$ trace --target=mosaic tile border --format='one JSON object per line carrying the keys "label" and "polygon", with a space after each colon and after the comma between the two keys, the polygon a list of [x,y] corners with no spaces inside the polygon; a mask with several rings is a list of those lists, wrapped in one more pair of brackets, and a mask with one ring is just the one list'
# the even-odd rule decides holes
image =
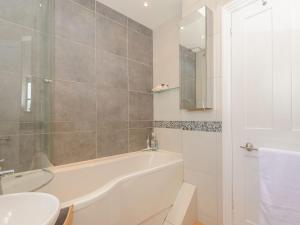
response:
{"label": "mosaic tile border", "polygon": [[222,122],[220,121],[154,121],[154,122],[153,126],[156,128],[160,128],[179,129],[191,131],[195,131],[212,132],[216,132],[221,133],[222,131]]}

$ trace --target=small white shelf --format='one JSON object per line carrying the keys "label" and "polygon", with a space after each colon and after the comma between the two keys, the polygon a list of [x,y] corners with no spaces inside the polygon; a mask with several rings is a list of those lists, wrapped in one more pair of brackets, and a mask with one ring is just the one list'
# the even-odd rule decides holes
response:
{"label": "small white shelf", "polygon": [[170,88],[163,89],[156,91],[152,91],[152,93],[160,93],[172,90],[177,89],[179,89],[179,87],[168,87]]}

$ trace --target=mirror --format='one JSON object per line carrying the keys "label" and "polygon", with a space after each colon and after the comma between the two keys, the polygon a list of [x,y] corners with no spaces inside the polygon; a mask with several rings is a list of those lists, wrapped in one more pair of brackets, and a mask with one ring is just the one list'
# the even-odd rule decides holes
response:
{"label": "mirror", "polygon": [[213,86],[214,88],[213,78],[213,15],[211,10],[205,6],[198,10],[183,19],[180,24],[180,91],[181,95],[180,104],[180,109],[193,110],[198,110],[213,109]]}

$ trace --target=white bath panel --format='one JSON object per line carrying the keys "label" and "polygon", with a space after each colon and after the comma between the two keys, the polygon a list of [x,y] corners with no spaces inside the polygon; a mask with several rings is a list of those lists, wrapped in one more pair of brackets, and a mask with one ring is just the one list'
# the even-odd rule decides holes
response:
{"label": "white bath panel", "polygon": [[140,224],[138,225],[162,225],[164,222],[170,210],[170,208],[169,208],[165,210],[164,210],[158,214],[146,220]]}
{"label": "white bath panel", "polygon": [[174,225],[194,225],[197,221],[197,201],[196,190],[196,186],[187,183],[183,183],[179,192],[178,193],[176,200],[165,221],[164,225],[169,224],[167,223]]}

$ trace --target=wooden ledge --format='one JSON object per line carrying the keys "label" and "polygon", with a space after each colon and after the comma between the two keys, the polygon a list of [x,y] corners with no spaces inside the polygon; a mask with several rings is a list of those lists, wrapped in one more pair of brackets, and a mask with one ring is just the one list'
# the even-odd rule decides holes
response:
{"label": "wooden ledge", "polygon": [[60,210],[60,213],[58,218],[55,224],[56,225],[72,225],[73,221],[73,206],[66,208]]}

